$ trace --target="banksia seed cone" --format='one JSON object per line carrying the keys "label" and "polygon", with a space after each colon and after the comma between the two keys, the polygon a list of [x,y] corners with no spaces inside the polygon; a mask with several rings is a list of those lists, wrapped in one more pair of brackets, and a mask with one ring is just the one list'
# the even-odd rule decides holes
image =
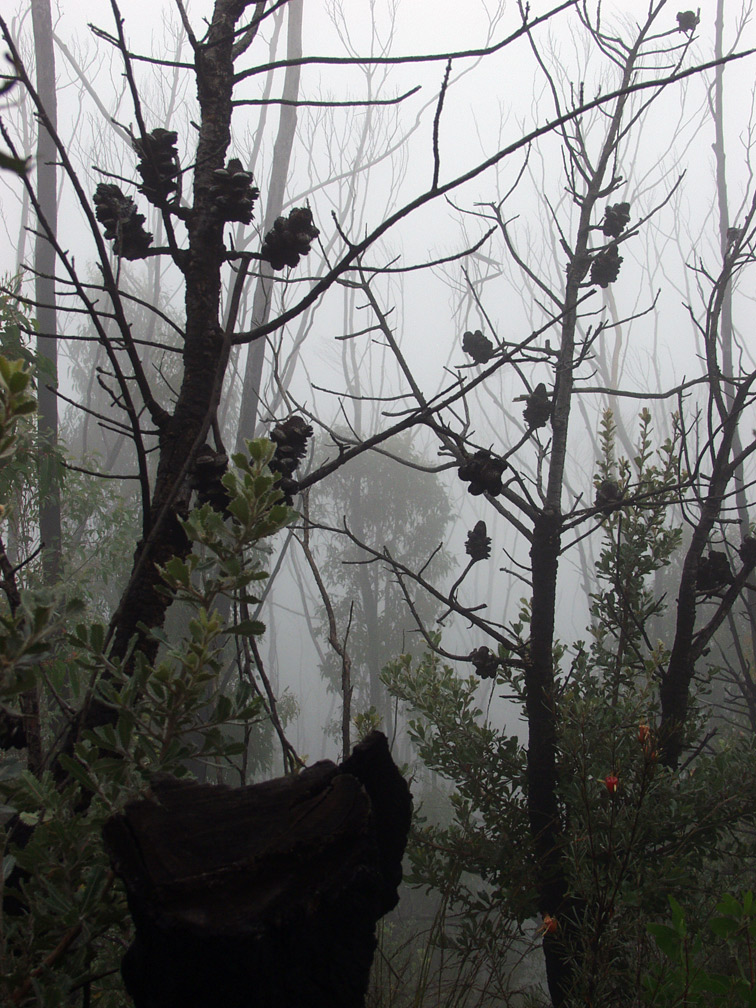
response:
{"label": "banksia seed cone", "polygon": [[693,11],[677,12],[678,30],[689,33],[695,30],[699,23],[700,19],[699,15]]}
{"label": "banksia seed cone", "polygon": [[0,750],[17,749],[27,748],[28,742],[25,730],[23,716],[12,713],[0,706]]}
{"label": "banksia seed cone", "polygon": [[462,348],[464,352],[471,356],[474,362],[478,364],[485,364],[490,360],[494,352],[494,347],[492,342],[484,336],[481,330],[476,330],[475,332],[467,331],[463,334]]}
{"label": "banksia seed cone", "polygon": [[616,244],[611,244],[604,250],[595,255],[591,264],[590,277],[592,282],[603,288],[617,280],[623,258],[619,256]]}
{"label": "banksia seed cone", "polygon": [[255,200],[259,197],[259,190],[252,185],[253,175],[249,172],[244,170],[240,161],[235,158],[231,158],[226,168],[216,169],[213,173],[213,179],[210,190],[214,212],[220,219],[229,222],[234,220],[248,225],[253,218]]}
{"label": "banksia seed cone", "polygon": [[288,266],[293,268],[298,264],[300,257],[308,254],[312,242],[320,234],[319,229],[314,226],[311,211],[307,208],[294,208],[287,218],[281,217],[277,218],[272,228],[265,237],[260,253],[263,260],[269,262],[273,270],[281,270]]}
{"label": "banksia seed cone", "polygon": [[477,522],[473,529],[469,532],[465,547],[467,553],[471,558],[473,562],[475,562],[489,558],[491,553],[491,538],[487,536],[487,529],[485,521],[482,520]]}
{"label": "banksia seed cone", "polygon": [[602,227],[603,234],[609,237],[618,237],[625,229],[630,219],[630,204],[626,202],[606,206],[605,215]]}
{"label": "banksia seed cone", "polygon": [[539,383],[533,392],[527,397],[526,406],[523,412],[523,418],[529,429],[536,429],[545,426],[551,418],[552,412],[552,405],[544,383]]}
{"label": "banksia seed cone", "polygon": [[313,429],[302,417],[294,415],[274,427],[270,434],[270,438],[276,446],[274,455],[270,464],[270,468],[280,473],[281,477],[276,484],[283,493],[287,504],[291,505],[293,493],[297,491],[298,483],[291,477],[307,451],[307,442],[313,433]]}
{"label": "banksia seed cone", "polygon": [[605,514],[609,514],[621,506],[623,501],[624,495],[617,482],[610,479],[605,479],[598,486],[595,498],[595,506],[600,509]]}
{"label": "banksia seed cone", "polygon": [[222,478],[228,468],[228,456],[224,453],[215,451],[208,445],[204,445],[197,453],[190,475],[190,486],[197,491],[197,496],[199,505],[209,504],[215,511],[224,512],[230,500],[230,495],[222,483]]}
{"label": "banksia seed cone", "polygon": [[113,241],[113,248],[115,253],[131,261],[144,258],[153,239],[153,235],[145,231],[143,226],[145,219],[144,215],[138,213],[136,205],[133,200],[125,196],[117,185],[106,183],[99,183],[93,197],[96,209],[95,218],[104,225],[105,238]]}
{"label": "banksia seed cone", "polygon": [[495,678],[500,662],[497,656],[486,646],[482,646],[470,652],[469,659],[473,665],[477,674],[482,678]]}
{"label": "banksia seed cone", "polygon": [[718,593],[732,583],[733,575],[726,553],[722,551],[710,550],[708,557],[702,557],[699,561],[696,580],[696,588],[699,593],[706,595]]}
{"label": "banksia seed cone", "polygon": [[143,139],[133,139],[133,147],[139,158],[137,169],[142,178],[142,184],[138,189],[153,205],[162,206],[176,192],[179,173],[177,143],[177,132],[156,128]]}
{"label": "banksia seed cone", "polygon": [[471,495],[480,495],[486,492],[495,497],[503,492],[501,476],[507,464],[500,459],[494,458],[487,450],[480,450],[459,467],[458,474],[461,480],[470,483],[468,490]]}

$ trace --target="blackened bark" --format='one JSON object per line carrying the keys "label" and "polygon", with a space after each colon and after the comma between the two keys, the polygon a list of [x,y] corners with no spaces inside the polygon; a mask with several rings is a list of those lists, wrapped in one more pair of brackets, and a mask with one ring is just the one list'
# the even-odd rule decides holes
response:
{"label": "blackened bark", "polygon": [[190,490],[186,473],[193,454],[201,445],[217,408],[228,351],[220,319],[221,269],[224,260],[223,223],[213,211],[211,191],[213,171],[224,166],[229,143],[232,111],[234,27],[247,4],[242,0],[217,0],[206,41],[198,46],[194,55],[201,117],[194,178],[193,210],[187,223],[189,246],[184,262],[186,312],[183,380],[173,414],[160,430],[158,467],[150,510],[149,536],[137,547],[133,577],[122,599],[114,625],[114,652],[117,657],[125,655],[130,639],[136,634],[139,648],[152,658],[156,646],[136,629],[141,622],[150,627],[162,625],[168,600],[158,592],[159,578],[154,564],[162,564],[173,555],[185,555],[190,548],[179,522],[189,507]]}
{"label": "blackened bark", "polygon": [[697,662],[715,633],[731,612],[732,607],[741,594],[747,580],[756,566],[756,558],[748,557],[719,602],[716,612],[707,624],[696,630],[696,621],[698,605],[697,580],[698,565],[721,507],[721,497],[707,502],[702,518],[696,528],[684,562],[678,597],[676,631],[670,659],[660,685],[661,719],[659,731],[660,745],[660,761],[671,768],[677,767],[684,748],[684,729],[688,712],[691,684]]}
{"label": "blackened bark", "polygon": [[[531,615],[530,655],[525,670],[526,704],[529,732],[527,763],[528,808],[531,831],[538,868],[539,908],[542,914],[548,914],[561,923],[562,930],[566,925],[565,900],[567,887],[561,843],[561,832],[557,793],[557,767],[556,708],[554,690],[553,645],[557,576],[560,545],[561,514],[545,510],[536,520],[531,551],[533,587],[533,609]],[[561,941],[562,935],[544,937],[544,955],[549,989],[555,1008],[564,1004],[571,977],[570,961]]]}
{"label": "blackened bark", "polygon": [[276,1005],[285,1008],[359,1008],[363,1003],[374,949],[376,920],[396,905],[402,858],[412,815],[409,790],[391,758],[385,736],[374,731],[339,768],[325,760],[297,775],[238,789],[167,781],[154,786],[152,799],[133,803],[106,824],[103,836],[115,868],[124,881],[137,935],[123,962],[124,980],[137,1008],[250,1008]]}
{"label": "blackened bark", "polygon": [[537,863],[539,909],[559,922],[558,932],[544,936],[543,948],[549,991],[554,1008],[564,1006],[571,984],[574,965],[568,948],[571,922],[566,896],[568,888],[558,801],[557,722],[553,652],[558,570],[562,526],[561,499],[566,461],[574,366],[578,300],[581,282],[585,278],[591,219],[609,153],[599,164],[593,186],[583,201],[575,249],[568,266],[559,356],[556,368],[552,418],[552,445],[545,505],[534,524],[531,548],[532,603],[529,663],[526,668],[526,707],[529,731],[527,767],[529,817]]}
{"label": "blackened bark", "polygon": [[[732,461],[733,442],[737,434],[738,422],[756,375],[740,385],[723,425],[721,441],[713,462],[708,491],[684,561],[678,596],[675,635],[668,664],[663,674],[660,687],[661,717],[659,732],[661,762],[670,767],[677,767],[684,747],[684,728],[688,711],[690,688],[696,661],[715,630],[712,626],[704,639],[696,631],[698,566],[715,524],[720,516],[731,479],[739,466]],[[746,562],[724,600],[729,603],[720,607],[719,626],[754,565]]]}

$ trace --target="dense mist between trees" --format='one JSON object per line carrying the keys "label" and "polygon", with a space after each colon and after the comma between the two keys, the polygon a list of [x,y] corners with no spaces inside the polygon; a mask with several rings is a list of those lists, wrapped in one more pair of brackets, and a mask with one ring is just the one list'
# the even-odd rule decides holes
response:
{"label": "dense mist between trees", "polygon": [[[0,1001],[10,1004],[156,1004],[133,972],[139,916],[100,834],[134,800],[154,801],[160,775],[235,788],[301,772],[319,759],[342,763],[373,730],[382,731],[415,799],[398,907],[381,920],[366,1006],[520,1006],[750,1004],[753,996],[756,661],[753,279],[756,262],[752,3],[723,0],[681,11],[667,2],[474,2],[283,0],[61,5],[35,0],[0,18],[6,62],[0,117],[2,228],[0,346],[0,782],[4,844]],[[339,1002],[309,991],[300,1005]]]}

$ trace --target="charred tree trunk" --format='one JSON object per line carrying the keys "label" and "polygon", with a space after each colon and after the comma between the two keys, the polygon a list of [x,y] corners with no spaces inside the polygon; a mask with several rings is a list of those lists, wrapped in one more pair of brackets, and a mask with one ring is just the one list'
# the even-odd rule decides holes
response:
{"label": "charred tree trunk", "polygon": [[152,658],[156,646],[137,629],[140,623],[150,627],[162,625],[168,600],[158,592],[159,577],[155,567],[175,555],[186,555],[189,547],[179,520],[188,510],[190,494],[187,471],[193,455],[201,445],[217,409],[229,348],[220,319],[221,273],[225,251],[223,239],[224,222],[213,212],[211,187],[214,170],[224,167],[229,144],[232,109],[234,28],[246,5],[245,0],[217,0],[206,40],[195,48],[196,75],[201,116],[194,177],[193,209],[187,223],[189,248],[182,261],[185,278],[185,305],[186,311],[183,379],[173,414],[163,423],[159,438],[159,463],[150,507],[149,534],[137,547],[133,574],[114,620],[114,654],[123,657],[133,635],[137,634],[139,648]]}
{"label": "charred tree trunk", "polygon": [[270,1008],[359,1008],[363,1005],[374,950],[376,921],[397,904],[402,858],[411,817],[410,791],[390,757],[386,737],[374,731],[339,768],[325,760],[297,775],[237,789],[170,781],[155,784],[151,799],[135,802],[105,824],[104,839],[115,868],[124,881],[137,935],[123,962],[124,980],[137,1008]]}
{"label": "charred tree trunk", "polygon": [[684,561],[678,596],[675,635],[670,657],[660,685],[661,719],[659,730],[662,762],[671,767],[677,767],[684,748],[684,729],[688,711],[690,688],[696,662],[731,609],[756,564],[756,549],[741,549],[743,565],[724,592],[712,618],[696,631],[698,602],[698,573],[700,561],[713,529],[721,513],[730,482],[742,463],[738,458],[732,459],[733,442],[737,432],[737,423],[756,377],[755,374],[739,387],[724,425],[721,442],[714,460],[708,491]]}
{"label": "charred tree trunk", "polygon": [[[598,201],[614,191],[620,180],[611,173],[628,97],[621,94],[611,116],[600,153],[594,165],[580,163],[584,153],[580,148],[570,150],[576,172],[586,180],[585,192],[575,200],[580,208],[579,222],[567,269],[567,278],[560,306],[563,312],[551,414],[552,437],[544,504],[534,523],[531,546],[532,602],[529,662],[526,666],[526,701],[529,735],[527,762],[528,807],[534,850],[537,858],[539,910],[557,922],[557,931],[544,934],[543,947],[549,992],[555,1008],[566,1004],[573,983],[578,923],[568,896],[567,868],[562,843],[564,825],[559,812],[557,741],[558,714],[555,696],[554,633],[562,523],[562,500],[576,357],[579,293],[591,266],[591,233]],[[654,15],[649,14],[649,19],[626,56],[621,87],[626,88],[632,79],[638,55]]]}

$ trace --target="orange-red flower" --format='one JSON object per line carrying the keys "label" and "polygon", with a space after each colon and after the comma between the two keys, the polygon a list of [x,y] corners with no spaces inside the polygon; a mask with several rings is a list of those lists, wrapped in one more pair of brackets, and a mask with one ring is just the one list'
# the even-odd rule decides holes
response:
{"label": "orange-red flower", "polygon": [[558,929],[558,922],[556,918],[547,913],[544,913],[542,923],[539,928],[539,933],[546,935],[554,934]]}
{"label": "orange-red flower", "polygon": [[605,777],[604,782],[606,787],[610,794],[614,794],[617,790],[619,782],[618,777],[613,773],[611,773]]}
{"label": "orange-red flower", "polygon": [[648,724],[640,724],[638,730],[638,739],[641,744],[645,744],[649,740],[650,734],[650,728]]}

